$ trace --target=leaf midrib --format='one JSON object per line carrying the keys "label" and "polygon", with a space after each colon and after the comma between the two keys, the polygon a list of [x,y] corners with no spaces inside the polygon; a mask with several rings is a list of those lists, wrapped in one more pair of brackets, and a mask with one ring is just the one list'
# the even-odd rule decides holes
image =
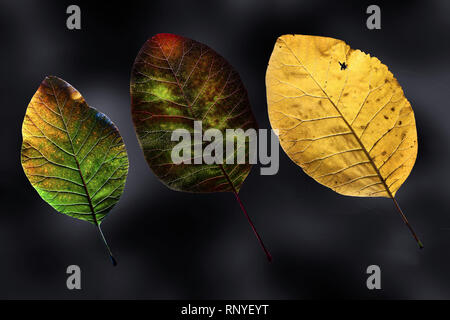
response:
{"label": "leaf midrib", "polygon": [[364,145],[361,140],[356,133],[353,128],[346,119],[339,109],[332,100],[327,93],[317,81],[310,72],[293,51],[287,44],[283,39],[280,40],[284,42],[286,47],[290,50],[292,54],[308,74],[311,78],[325,95],[330,102],[339,114],[356,139],[369,161],[381,182],[385,188],[387,193],[391,199],[395,199],[391,192],[380,172],[376,166],[372,158]]}
{"label": "leaf midrib", "polygon": [[[168,57],[166,56],[164,51],[159,40],[158,41],[158,45],[164,57],[164,59],[167,63],[171,71],[182,94],[183,98],[185,102],[188,107],[188,111],[190,115],[193,119],[196,119],[195,115],[192,113],[192,109],[191,104],[188,100],[184,92],[183,88],[180,84],[179,80],[175,72],[174,71],[172,66],[168,59]],[[238,194],[238,193],[231,179],[225,170],[224,166],[221,164],[216,164],[216,165],[222,172],[227,181],[230,185],[233,193]],[[197,121],[199,121],[198,118]]]}
{"label": "leaf midrib", "polygon": [[92,203],[92,200],[89,193],[83,174],[82,175],[80,164],[75,153],[75,150],[72,139],[70,136],[67,125],[64,118],[58,99],[55,88],[54,87],[53,82],[49,82],[52,89],[56,104],[57,107],[59,112],[65,129],[67,137],[70,143],[72,149],[72,153],[77,166],[78,172],[80,176],[86,195],[93,219],[96,226],[100,225],[99,224],[96,216],[94,207]]}

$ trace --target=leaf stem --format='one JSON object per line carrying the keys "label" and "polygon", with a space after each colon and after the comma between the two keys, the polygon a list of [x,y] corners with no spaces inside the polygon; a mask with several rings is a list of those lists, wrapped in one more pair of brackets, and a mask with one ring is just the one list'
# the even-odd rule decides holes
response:
{"label": "leaf stem", "polygon": [[113,265],[113,266],[117,266],[117,260],[115,259],[109,246],[104,235],[100,226],[100,224],[97,224],[97,227],[98,229],[104,244],[108,252],[110,258]]}
{"label": "leaf stem", "polygon": [[272,257],[270,253],[264,244],[252,221],[245,208],[238,194],[234,188],[233,186],[233,192],[240,206],[250,225],[262,248],[265,253],[268,260],[270,262],[272,261]]}
{"label": "leaf stem", "polygon": [[219,165],[219,166],[222,171],[224,176],[227,180],[232,189],[233,192],[241,208],[241,209],[246,217],[260,244],[262,248],[265,253],[268,260],[270,262],[272,261],[272,257],[271,255],[265,246],[251,219],[246,210],[241,200],[235,187],[227,173],[224,168],[223,165]]}
{"label": "leaf stem", "polygon": [[417,243],[418,243],[420,249],[423,249],[424,247],[422,243],[416,234],[402,210],[394,197],[392,197],[393,203],[394,201],[395,206],[399,213],[403,221],[409,229]]}

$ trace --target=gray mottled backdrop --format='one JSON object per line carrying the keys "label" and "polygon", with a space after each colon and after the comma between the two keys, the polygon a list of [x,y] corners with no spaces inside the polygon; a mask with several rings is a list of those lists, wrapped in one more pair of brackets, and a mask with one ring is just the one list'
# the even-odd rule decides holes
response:
{"label": "gray mottled backdrop", "polygon": [[[382,30],[370,31],[365,27],[367,2],[230,0],[201,2],[175,0],[97,4],[80,1],[15,1],[0,3],[1,134],[0,298],[128,298],[151,299],[194,298],[262,298],[266,299],[331,298],[450,298],[450,261],[449,162],[450,3],[443,1],[417,1],[382,3]],[[130,114],[129,77],[135,56],[146,39],[159,32],[176,33],[207,44],[223,55],[239,72],[248,90],[254,112],[261,128],[269,128],[265,92],[265,71],[276,38],[281,34],[292,33],[329,36],[345,40],[351,46],[372,54],[388,65],[401,84],[415,111],[419,138],[419,155],[412,173],[398,193],[398,200],[423,241],[426,248],[420,252],[389,199],[365,199],[344,197],[313,181],[280,150],[280,172],[273,176],[261,176],[257,167],[252,170],[241,191],[241,196],[274,258],[273,264],[268,264],[232,194],[189,194],[171,191],[158,181],[148,168],[135,137]],[[46,75],[56,75],[74,85],[90,104],[108,115],[118,126],[127,145],[130,159],[130,172],[122,199],[104,222],[103,228],[119,261],[119,267],[111,267],[95,226],[58,214],[41,200],[27,180],[20,165],[21,126],[28,102]],[[374,292],[365,289],[366,269],[371,264],[381,265],[383,290]],[[65,268],[75,263],[82,268],[82,291],[67,291]],[[78,4],[82,11],[82,31],[70,31],[65,28],[68,4]]]}

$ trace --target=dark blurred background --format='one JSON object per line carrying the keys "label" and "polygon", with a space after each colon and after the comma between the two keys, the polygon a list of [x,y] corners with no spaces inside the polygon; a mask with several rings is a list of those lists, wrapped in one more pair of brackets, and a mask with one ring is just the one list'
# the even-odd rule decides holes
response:
{"label": "dark blurred background", "polygon": [[[353,2],[284,0],[228,0],[201,2],[177,0],[135,2],[41,1],[2,1],[0,5],[1,126],[0,190],[1,200],[0,229],[0,298],[197,299],[402,298],[450,298],[450,260],[449,164],[450,1]],[[341,196],[312,180],[280,150],[280,170],[276,176],[261,176],[256,165],[243,185],[241,197],[274,258],[273,263],[268,263],[232,194],[191,194],[172,191],[159,182],[147,166],[134,133],[130,112],[129,83],[131,66],[140,48],[149,37],[162,32],[179,34],[207,44],[225,57],[239,72],[247,88],[254,113],[261,128],[269,128],[265,90],[265,74],[268,61],[277,37],[285,33],[320,35],[343,39],[351,46],[376,56],[390,68],[402,86],[415,111],[419,140],[418,160],[410,176],[397,194],[398,200],[425,245],[425,249],[420,251],[389,199],[381,198],[366,199]],[[107,114],[117,124],[126,143],[130,160],[130,170],[123,197],[101,225],[119,262],[118,267],[112,268],[95,226],[59,214],[42,201],[25,177],[20,163],[21,125],[30,99],[46,75],[62,77],[80,91],[90,105]],[[82,291],[69,291],[66,287],[66,267],[72,264],[80,265],[82,272]],[[372,264],[380,265],[382,273],[382,290],[369,291],[366,287],[366,267]],[[74,32],[66,28],[66,7],[71,4],[80,5],[82,29]],[[381,8],[382,30],[366,29],[366,7],[377,3]]]}

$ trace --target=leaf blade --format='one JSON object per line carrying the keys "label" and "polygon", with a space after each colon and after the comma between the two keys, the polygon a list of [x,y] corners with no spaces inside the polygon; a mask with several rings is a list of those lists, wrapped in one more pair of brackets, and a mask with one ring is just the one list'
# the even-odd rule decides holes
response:
{"label": "leaf blade", "polygon": [[[182,164],[174,166],[169,153],[177,143],[170,140],[170,134],[176,129],[185,129],[193,133],[193,121],[203,121],[203,129],[216,128],[225,134],[225,129],[240,129],[258,128],[251,110],[246,90],[238,74],[226,60],[210,48],[196,41],[172,34],[158,34],[147,41],[141,49],[134,63],[131,80],[132,116],[139,142],[149,165],[152,170],[165,185],[174,190],[189,192],[232,192],[232,188],[223,174],[220,165],[198,164]],[[251,168],[250,164],[222,164],[238,192]]]}
{"label": "leaf blade", "polygon": [[123,191],[128,170],[128,159],[124,143],[116,127],[105,115],[88,106],[79,92],[66,82],[56,77],[47,77],[41,84],[28,106],[22,128],[23,140],[21,154],[21,160],[24,171],[28,179],[43,199],[59,212],[75,218],[99,225],[106,215],[117,202]]}

